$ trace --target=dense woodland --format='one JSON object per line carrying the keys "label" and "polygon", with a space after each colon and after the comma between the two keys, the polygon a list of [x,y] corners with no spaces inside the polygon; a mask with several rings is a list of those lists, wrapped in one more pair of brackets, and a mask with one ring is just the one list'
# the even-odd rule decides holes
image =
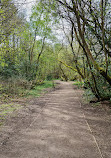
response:
{"label": "dense woodland", "polygon": [[4,94],[12,95],[13,94],[20,93],[20,91],[17,91],[17,87],[21,87],[27,89],[31,89],[45,80],[59,79],[67,81],[69,80],[73,81],[78,80],[84,83],[84,87],[91,91],[94,97],[98,100],[110,100],[111,96],[111,0],[37,0],[32,9],[29,19],[26,18],[26,14],[21,11],[22,2],[17,4],[14,0],[1,0],[0,7],[0,83],[0,97]]}

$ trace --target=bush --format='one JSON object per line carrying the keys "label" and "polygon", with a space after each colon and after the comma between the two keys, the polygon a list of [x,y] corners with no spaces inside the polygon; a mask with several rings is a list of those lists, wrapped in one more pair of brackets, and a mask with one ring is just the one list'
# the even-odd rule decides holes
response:
{"label": "bush", "polygon": [[[101,100],[102,99],[110,99],[111,97],[111,87],[107,81],[98,73],[96,73],[95,76],[96,82],[96,86],[98,90],[99,94],[98,94]],[[92,86],[94,90],[94,82],[92,78],[91,77],[87,80],[89,80],[91,86],[90,88],[87,82],[88,81],[85,81],[84,86],[87,87],[91,92],[91,88]]]}

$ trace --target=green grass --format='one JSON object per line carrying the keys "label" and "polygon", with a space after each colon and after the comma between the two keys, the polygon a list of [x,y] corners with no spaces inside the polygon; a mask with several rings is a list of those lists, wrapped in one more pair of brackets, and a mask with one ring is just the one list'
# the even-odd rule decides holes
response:
{"label": "green grass", "polygon": [[6,118],[6,116],[12,114],[12,112],[20,108],[21,106],[22,108],[22,105],[11,103],[7,104],[1,104],[0,107],[0,127],[2,125]]}
{"label": "green grass", "polygon": [[82,88],[82,86],[84,83],[85,82],[75,81],[74,80],[74,85],[77,85],[79,89],[81,86]]}
{"label": "green grass", "polygon": [[[25,98],[30,98],[39,97],[43,92],[45,93],[46,91],[43,91],[48,88],[52,88],[54,86],[53,81],[44,81],[41,85],[35,86],[35,88],[31,90],[27,90],[23,89],[21,90],[22,92],[23,93],[19,96],[17,97],[22,98],[20,97]],[[0,126],[3,125],[5,120],[7,116],[12,115],[13,112],[18,109],[22,107],[22,105],[14,103],[13,104],[13,100],[11,103],[8,103],[8,100],[4,99],[3,98],[3,102],[1,102],[0,107]]]}
{"label": "green grass", "polygon": [[26,91],[26,97],[37,97],[41,95],[44,90],[48,88],[52,88],[53,86],[53,82],[51,81],[44,81],[43,84],[37,86],[36,85],[34,89]]}

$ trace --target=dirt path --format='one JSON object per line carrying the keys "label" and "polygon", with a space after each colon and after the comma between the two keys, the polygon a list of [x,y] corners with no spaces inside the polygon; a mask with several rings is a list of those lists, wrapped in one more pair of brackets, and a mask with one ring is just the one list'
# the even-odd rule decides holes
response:
{"label": "dirt path", "polygon": [[92,134],[89,126],[85,118],[81,105],[79,101],[81,96],[80,90],[76,89],[74,90],[71,83],[60,82],[60,88],[53,91],[38,99],[36,98],[30,102],[30,106],[27,107],[21,110],[7,122],[5,127],[2,129],[1,133],[0,156],[0,158],[103,158],[101,151],[95,138]]}

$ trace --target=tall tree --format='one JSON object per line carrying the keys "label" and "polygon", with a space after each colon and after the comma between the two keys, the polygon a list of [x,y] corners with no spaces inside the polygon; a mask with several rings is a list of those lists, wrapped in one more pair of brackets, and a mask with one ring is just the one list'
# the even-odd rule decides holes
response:
{"label": "tall tree", "polygon": [[[101,58],[104,57],[106,61],[106,63],[107,65],[107,55],[111,56],[110,55],[110,52],[108,48],[107,50],[107,46],[110,47],[110,41],[109,36],[110,32],[108,31],[107,27],[105,28],[106,25],[105,22],[107,23],[102,17],[104,11],[104,16],[108,16],[108,12],[106,8],[108,8],[108,3],[111,3],[110,1],[105,1],[104,10],[103,8],[102,10],[103,6],[101,1],[92,1],[74,0],[69,0],[71,1],[66,0],[64,1],[60,0],[56,0],[54,1],[53,2],[53,6],[54,5],[56,1],[58,6],[57,10],[58,14],[67,21],[69,21],[74,24],[73,25],[74,30],[74,34],[80,45],[83,49],[85,54],[89,59],[93,65],[96,70],[105,78],[110,85],[111,85],[111,77],[108,71],[107,73],[106,70],[108,66],[106,65],[106,69],[99,64],[96,60],[89,46],[89,43],[87,39],[87,36],[89,36],[87,32],[90,30],[91,35],[95,40],[97,42],[96,46],[100,47],[102,53],[103,51],[105,55],[102,55]],[[48,3],[48,5],[51,5],[50,2],[44,1]],[[100,10],[101,12],[101,17],[100,14]],[[104,42],[107,41],[106,43]],[[103,37],[104,35],[104,39]]]}

